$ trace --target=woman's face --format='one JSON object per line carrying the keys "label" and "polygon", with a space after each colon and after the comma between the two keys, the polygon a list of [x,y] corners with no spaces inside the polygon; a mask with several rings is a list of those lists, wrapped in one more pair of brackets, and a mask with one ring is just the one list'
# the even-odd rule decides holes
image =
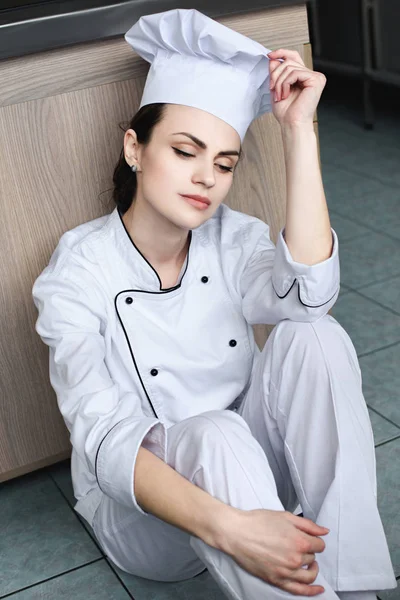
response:
{"label": "woman's face", "polygon": [[[126,132],[124,140],[124,150],[127,163],[138,165],[136,203],[140,203],[142,209],[146,207],[156,211],[177,227],[185,229],[195,229],[211,217],[226,197],[232,184],[234,171],[240,150],[240,137],[234,128],[214,115],[199,109],[182,105],[168,104],[163,119],[154,127],[151,143],[145,148],[137,144],[136,133],[131,129]],[[194,207],[183,198],[181,194],[207,196],[211,204],[204,210]],[[191,138],[179,132],[185,132],[196,138],[203,148]],[[237,154],[221,155],[217,154],[229,151]],[[192,156],[186,156],[181,151]]]}

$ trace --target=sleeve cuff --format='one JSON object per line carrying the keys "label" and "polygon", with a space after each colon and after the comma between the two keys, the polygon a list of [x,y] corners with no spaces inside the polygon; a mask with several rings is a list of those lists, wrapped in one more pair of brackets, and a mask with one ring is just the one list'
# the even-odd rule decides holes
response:
{"label": "sleeve cuff", "polygon": [[284,238],[285,227],[279,233],[277,241],[272,277],[273,286],[277,295],[281,298],[285,297],[291,289],[295,280],[297,280],[299,285],[299,296],[302,303],[307,306],[312,307],[317,307],[327,303],[336,293],[340,284],[340,269],[338,245],[338,240],[336,232],[331,228],[333,243],[333,247],[331,256],[322,262],[312,265],[308,265],[294,261]]}
{"label": "sleeve cuff", "polygon": [[134,475],[136,458],[141,444],[166,462],[166,430],[164,424],[155,419],[141,417],[140,420],[129,418],[125,419],[119,423],[107,434],[99,446],[96,467],[96,475],[100,489],[107,495],[126,506],[136,508],[142,515],[149,515],[138,504],[134,492]]}

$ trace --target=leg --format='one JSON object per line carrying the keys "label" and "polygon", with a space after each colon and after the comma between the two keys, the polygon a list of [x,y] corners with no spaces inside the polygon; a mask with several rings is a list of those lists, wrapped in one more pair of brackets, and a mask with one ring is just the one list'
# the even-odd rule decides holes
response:
{"label": "leg", "polygon": [[[361,374],[355,349],[347,333],[332,316],[327,315],[314,323],[303,323],[284,320],[277,324],[268,339],[256,365],[250,387],[239,409],[239,413],[249,425],[251,432],[263,448],[273,469],[279,495],[284,505],[296,505],[293,488],[301,504],[304,516],[323,526],[330,528],[330,533],[324,537],[327,549],[317,557],[321,572],[334,590],[379,590],[397,587],[385,536],[377,505],[376,465],[373,434],[366,404],[362,393]],[[287,480],[288,472],[293,486]]]}
{"label": "leg", "polygon": [[[207,568],[225,595],[232,600],[259,600],[264,597],[273,600],[306,599],[285,592],[252,575],[243,569],[228,555],[209,546],[201,540],[163,522],[152,515],[146,516],[120,506],[108,498],[104,498],[95,519],[95,531],[101,545],[108,556],[121,568],[136,575],[162,581],[173,581],[189,578]],[[192,482],[224,502],[242,510],[261,508],[276,510],[284,510],[278,496],[273,475],[264,452],[251,433],[245,421],[233,411],[215,409],[177,423],[168,429],[168,464]],[[318,582],[326,588],[326,593],[318,595],[320,600],[339,600],[336,595],[321,577]]]}

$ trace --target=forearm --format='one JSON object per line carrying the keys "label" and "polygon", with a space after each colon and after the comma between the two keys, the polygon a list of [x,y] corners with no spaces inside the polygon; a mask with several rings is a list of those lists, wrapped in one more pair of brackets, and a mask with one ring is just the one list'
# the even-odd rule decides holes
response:
{"label": "forearm", "polygon": [[177,527],[201,539],[211,546],[220,549],[224,534],[224,525],[238,510],[222,502],[191,482],[176,471],[166,463],[147,449],[140,447],[135,464],[134,485],[135,496],[140,507],[164,521]]}
{"label": "forearm", "polygon": [[282,127],[282,136],[285,156],[287,196],[286,212],[285,241],[294,260],[303,264],[312,265],[323,261],[331,256],[333,244],[330,222],[319,163],[317,139],[312,123],[305,125],[299,125]]}

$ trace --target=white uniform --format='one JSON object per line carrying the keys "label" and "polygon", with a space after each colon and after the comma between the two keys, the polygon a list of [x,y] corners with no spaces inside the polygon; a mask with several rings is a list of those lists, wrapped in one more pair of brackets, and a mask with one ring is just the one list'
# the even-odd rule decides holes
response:
{"label": "white uniform", "polygon": [[[50,378],[73,445],[71,468],[77,511],[92,525],[105,552],[120,568],[140,576],[167,581],[189,578],[207,568],[229,598],[252,600],[293,597],[242,570],[230,557],[140,509],[134,494],[134,468],[138,449],[142,444],[193,482],[225,502],[242,509],[263,508],[293,511],[300,501],[304,516],[330,529],[324,553],[316,555],[321,570],[315,582],[327,587],[320,600],[338,598],[332,590],[378,590],[397,587],[377,506],[374,441],[367,408],[361,390],[361,376],[355,350],[345,330],[327,313],[338,298],[340,275],[337,235],[332,228],[333,252],[329,259],[311,266],[293,261],[281,230],[275,247],[269,236],[269,227],[263,221],[221,205],[212,218],[191,232],[190,248],[176,286],[163,290],[158,275],[131,240],[117,208],[112,213],[83,224],[63,234],[47,266],[33,285],[33,298],[39,314],[35,329],[50,349]],[[261,354],[253,338],[252,323],[277,324]]]}

